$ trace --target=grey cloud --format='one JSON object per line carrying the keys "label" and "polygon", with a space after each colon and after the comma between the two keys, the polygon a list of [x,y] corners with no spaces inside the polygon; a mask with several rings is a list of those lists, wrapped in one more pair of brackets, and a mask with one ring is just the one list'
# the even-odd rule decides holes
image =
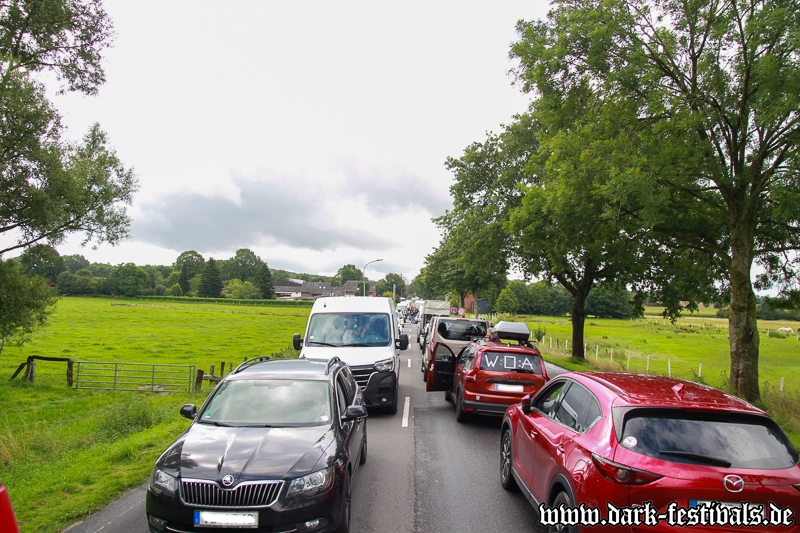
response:
{"label": "grey cloud", "polygon": [[209,198],[195,193],[167,195],[156,204],[142,206],[143,215],[134,219],[131,230],[135,239],[176,250],[194,249],[229,250],[253,245],[266,237],[272,237],[279,243],[295,248],[302,248],[320,251],[334,249],[340,246],[386,250],[392,246],[388,240],[365,229],[357,232],[328,225],[325,209],[317,198],[325,199],[325,193],[287,180],[265,182],[234,178],[234,182],[241,190],[241,205],[219,197]]}
{"label": "grey cloud", "polygon": [[365,198],[367,209],[377,217],[383,213],[394,214],[414,209],[425,211],[432,217],[437,217],[444,214],[446,210],[452,207],[452,201],[448,195],[443,193],[422,177],[404,171],[387,169],[375,169],[366,171],[353,164],[343,164],[342,168],[348,178],[348,188],[357,196]]}

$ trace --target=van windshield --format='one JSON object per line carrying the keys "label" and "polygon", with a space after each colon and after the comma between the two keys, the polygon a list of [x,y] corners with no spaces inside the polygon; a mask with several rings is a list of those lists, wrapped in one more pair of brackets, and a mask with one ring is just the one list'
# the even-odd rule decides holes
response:
{"label": "van windshield", "polygon": [[389,315],[380,313],[314,313],[310,318],[306,343],[310,346],[367,346],[372,347],[387,346],[391,343]]}

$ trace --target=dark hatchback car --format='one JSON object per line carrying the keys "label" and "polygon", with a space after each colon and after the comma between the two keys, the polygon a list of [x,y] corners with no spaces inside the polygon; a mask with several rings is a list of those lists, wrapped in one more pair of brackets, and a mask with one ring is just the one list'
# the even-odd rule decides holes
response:
{"label": "dark hatchback car", "polygon": [[157,460],[146,496],[146,509],[150,531],[154,533],[216,531],[231,529],[264,532],[348,532],[350,527],[351,484],[360,464],[366,462],[367,446],[366,409],[359,389],[348,366],[336,358],[326,361],[299,359],[272,361],[265,357],[246,361],[221,381],[199,410],[192,404],[181,407],[181,414],[194,422]]}
{"label": "dark hatchback car", "polygon": [[[656,525],[638,524],[584,527],[568,524],[548,524],[551,531],[615,531],[628,532],[707,531],[798,532],[798,525],[782,526],[769,521],[776,518],[773,506],[800,511],[800,456],[780,428],[763,411],[723,391],[699,384],[660,376],[589,372],[562,374],[552,380],[538,394],[509,407],[501,427],[501,483],[507,490],[520,488],[533,505],[599,508],[601,519],[614,519],[607,504],[634,511],[652,509],[659,515],[680,519],[675,525],[661,519]],[[722,509],[715,517],[724,519],[724,513],[749,513],[749,527],[732,527],[728,524],[705,528],[700,521],[716,509]]]}
{"label": "dark hatchback car", "polygon": [[426,391],[445,391],[447,401],[455,403],[456,419],[460,422],[466,421],[474,414],[504,416],[508,406],[519,402],[523,396],[536,393],[549,379],[540,351],[529,340],[531,334],[527,325],[523,323],[501,321],[495,327],[488,340],[473,342],[463,347],[457,355],[444,343],[438,344],[427,373]]}

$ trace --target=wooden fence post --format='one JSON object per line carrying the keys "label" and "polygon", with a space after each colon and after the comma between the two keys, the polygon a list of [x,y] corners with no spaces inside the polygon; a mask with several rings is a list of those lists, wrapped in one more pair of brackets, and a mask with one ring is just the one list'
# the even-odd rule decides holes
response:
{"label": "wooden fence post", "polygon": [[67,361],[67,369],[66,373],[67,383],[69,387],[73,387],[73,371],[74,361],[70,359],[70,360]]}
{"label": "wooden fence post", "polygon": [[35,361],[32,356],[27,358],[27,367],[23,379],[32,383],[34,383],[35,379]]}
{"label": "wooden fence post", "polygon": [[215,365],[211,365],[210,368],[209,374],[210,376],[214,376],[215,375],[214,373],[215,369]]}
{"label": "wooden fence post", "polygon": [[204,378],[204,372],[202,369],[198,369],[197,374],[195,386],[195,391],[200,391],[202,386],[203,376]]}
{"label": "wooden fence post", "polygon": [[225,363],[223,360],[220,365],[220,377],[224,377],[225,373]]}

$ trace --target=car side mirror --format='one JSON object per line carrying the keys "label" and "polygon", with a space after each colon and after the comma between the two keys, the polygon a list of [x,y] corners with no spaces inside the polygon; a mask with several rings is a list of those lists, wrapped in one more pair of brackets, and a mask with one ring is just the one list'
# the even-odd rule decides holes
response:
{"label": "car side mirror", "polygon": [[180,415],[188,419],[194,420],[197,414],[197,410],[195,404],[184,404],[180,409]]}
{"label": "car side mirror", "polygon": [[301,350],[302,348],[303,338],[301,338],[299,333],[295,333],[293,336],[293,348],[296,350]]}
{"label": "car side mirror", "polygon": [[367,417],[368,416],[367,411],[365,407],[361,405],[352,405],[347,407],[345,414],[341,417],[343,421],[349,421]]}
{"label": "car side mirror", "polygon": [[409,344],[408,334],[400,334],[399,339],[396,343],[397,348],[398,348],[402,351],[407,349]]}
{"label": "car side mirror", "polygon": [[530,394],[526,394],[522,399],[521,401],[522,405],[522,410],[524,414],[529,414],[531,411],[531,396]]}

